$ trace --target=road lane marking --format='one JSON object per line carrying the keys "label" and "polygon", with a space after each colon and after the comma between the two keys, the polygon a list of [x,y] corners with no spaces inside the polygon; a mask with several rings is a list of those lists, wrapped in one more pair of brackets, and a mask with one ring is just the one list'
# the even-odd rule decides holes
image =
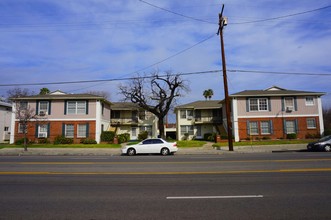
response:
{"label": "road lane marking", "polygon": [[173,197],[166,197],[166,199],[171,200],[191,199],[232,199],[249,198],[263,198],[263,195],[238,195],[236,196],[191,196]]}
{"label": "road lane marking", "polygon": [[170,171],[160,172],[67,172],[47,171],[0,171],[0,175],[209,175],[236,174],[243,174],[266,173],[285,173],[308,172],[331,172],[331,168],[311,168],[307,169],[301,168],[303,169],[291,169],[269,170],[244,170],[216,171],[186,172],[180,172],[182,171],[174,172]]}

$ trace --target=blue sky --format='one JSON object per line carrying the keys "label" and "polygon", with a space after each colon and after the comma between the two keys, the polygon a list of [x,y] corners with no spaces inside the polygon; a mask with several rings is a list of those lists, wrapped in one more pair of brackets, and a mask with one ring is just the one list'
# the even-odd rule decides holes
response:
{"label": "blue sky", "polygon": [[[107,0],[68,0],[64,1],[54,0],[1,0],[0,5],[0,57],[1,85],[28,83],[53,82],[112,79],[135,76],[137,71],[147,74],[156,71],[162,72],[170,70],[175,73],[184,73],[215,70],[221,70],[220,39],[216,34],[218,27],[218,14],[221,10],[221,4],[225,3],[224,16],[228,16],[228,24],[224,29],[224,35],[227,69],[234,70],[298,73],[281,75],[277,74],[246,72],[228,72],[229,94],[244,90],[257,89],[265,89],[275,85],[286,89],[323,92],[328,93],[322,98],[324,105],[331,106],[331,76],[326,74],[331,74],[331,7],[295,16],[285,16],[321,8],[331,5],[330,0],[259,0],[253,1],[235,0],[213,1],[184,0],[178,1],[145,0],[159,8],[154,7],[138,0],[111,1]],[[214,93],[213,99],[224,99],[222,73],[209,73],[205,74],[183,76],[189,82],[191,91],[179,100],[178,104],[204,99],[202,92],[207,89],[213,89]],[[81,93],[92,90],[110,92],[110,101],[118,101],[122,98],[118,93],[118,81],[113,82],[27,86],[19,86],[38,92],[43,87],[73,93]],[[6,96],[6,91],[15,87],[0,86],[0,96]],[[282,18],[261,22],[256,21],[283,16]],[[304,75],[299,73],[311,73],[315,75]],[[186,51],[175,56],[172,56],[184,50]]]}

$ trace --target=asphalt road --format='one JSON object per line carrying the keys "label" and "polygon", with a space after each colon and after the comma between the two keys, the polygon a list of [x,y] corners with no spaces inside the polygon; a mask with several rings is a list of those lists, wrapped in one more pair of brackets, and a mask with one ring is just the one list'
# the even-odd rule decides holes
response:
{"label": "asphalt road", "polygon": [[0,157],[0,219],[329,219],[331,213],[329,206],[331,199],[331,153],[298,153],[213,155],[188,155],[164,157],[160,156],[112,157]]}

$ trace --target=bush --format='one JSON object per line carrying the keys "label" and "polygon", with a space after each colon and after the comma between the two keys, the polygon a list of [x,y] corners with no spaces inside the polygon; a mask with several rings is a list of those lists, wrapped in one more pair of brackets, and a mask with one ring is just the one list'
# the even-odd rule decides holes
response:
{"label": "bush", "polygon": [[93,139],[87,138],[85,139],[81,139],[80,143],[85,144],[97,144],[97,142]]}
{"label": "bush", "polygon": [[130,140],[130,134],[128,133],[125,133],[121,134],[117,136],[118,140],[118,142],[119,144],[127,142]]}
{"label": "bush", "polygon": [[265,140],[269,140],[272,139],[268,136],[265,136],[261,139]]}
{"label": "bush", "polygon": [[103,131],[101,134],[101,141],[106,142],[113,142],[115,136],[115,132],[111,131]]}
{"label": "bush", "polygon": [[[24,138],[20,138],[22,139],[19,139],[15,141],[15,145],[23,145],[24,143]],[[26,137],[26,143],[29,144],[30,142]]]}
{"label": "bush", "polygon": [[39,144],[50,144],[50,143],[49,139],[45,138],[39,138],[38,141]]}
{"label": "bush", "polygon": [[143,131],[139,133],[138,136],[138,140],[143,141],[141,140],[147,139],[148,135],[148,132],[147,131]]}
{"label": "bush", "polygon": [[215,141],[216,135],[216,133],[205,133],[204,136],[204,140],[207,141]]}
{"label": "bush", "polygon": [[324,136],[331,135],[331,128],[327,129],[325,129],[324,132]]}
{"label": "bush", "polygon": [[292,134],[287,134],[287,139],[297,139],[297,134],[295,133],[290,133]]}
{"label": "bush", "polygon": [[63,136],[57,136],[54,141],[54,143],[55,145],[60,144],[72,144],[73,142],[73,138],[67,138]]}

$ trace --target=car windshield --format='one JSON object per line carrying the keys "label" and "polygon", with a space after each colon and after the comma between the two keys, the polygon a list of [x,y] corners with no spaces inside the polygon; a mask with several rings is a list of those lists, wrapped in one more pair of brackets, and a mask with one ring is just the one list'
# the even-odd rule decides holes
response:
{"label": "car windshield", "polygon": [[327,136],[326,136],[320,139],[319,141],[326,141],[330,139],[331,139],[331,135]]}

